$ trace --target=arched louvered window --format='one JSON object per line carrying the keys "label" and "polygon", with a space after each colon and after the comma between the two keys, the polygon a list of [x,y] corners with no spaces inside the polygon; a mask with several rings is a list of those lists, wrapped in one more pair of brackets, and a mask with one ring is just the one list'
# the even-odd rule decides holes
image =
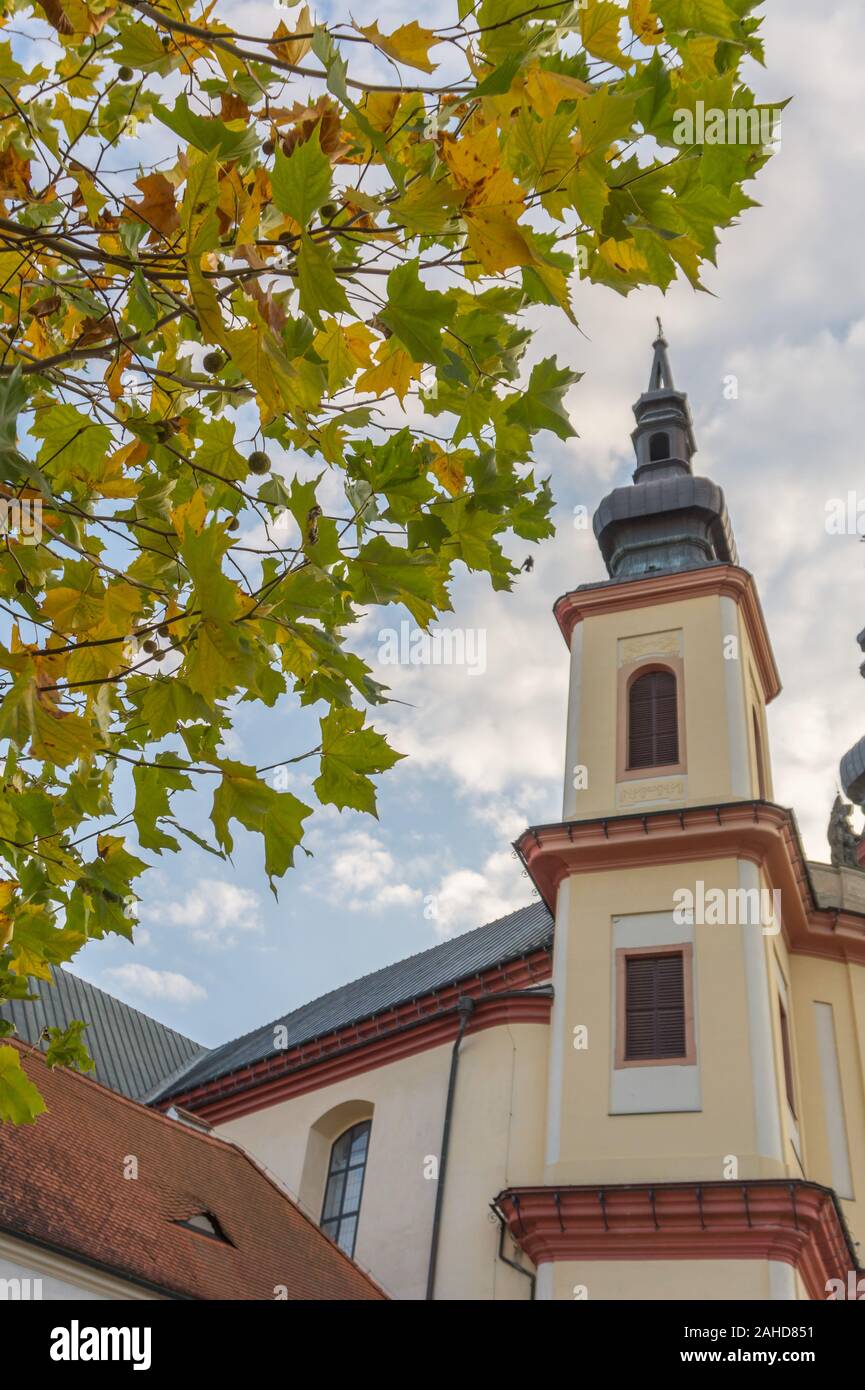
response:
{"label": "arched louvered window", "polygon": [[371,1128],[371,1121],[365,1120],[345,1131],[335,1142],[332,1147],[321,1222],[321,1228],[351,1257],[354,1252]]}
{"label": "arched louvered window", "polygon": [[652,435],[650,442],[650,461],[663,461],[670,458],[670,438],[668,434],[662,432]]}
{"label": "arched louvered window", "polygon": [[637,677],[631,684],[628,699],[628,769],[654,768],[677,764],[679,760],[678,704],[676,676],[668,669],[654,669]]}

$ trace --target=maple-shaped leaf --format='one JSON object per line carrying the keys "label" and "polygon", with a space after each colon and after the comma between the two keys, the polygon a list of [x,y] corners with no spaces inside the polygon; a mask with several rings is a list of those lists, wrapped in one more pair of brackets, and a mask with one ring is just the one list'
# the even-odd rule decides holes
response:
{"label": "maple-shaped leaf", "polygon": [[277,150],[271,180],[274,202],[277,208],[288,215],[302,228],[306,227],[314,214],[330,197],[332,174],[330,161],[321,148],[319,127],[315,127],[310,138],[295,146],[288,156]]}
{"label": "maple-shaped leaf", "polygon": [[383,52],[397,61],[430,73],[434,71],[437,65],[429,60],[429,48],[440,41],[433,31],[421,27],[415,19],[399,27],[389,35],[382,35],[376,22],[367,26],[355,26],[356,30]]}
{"label": "maple-shaped leaf", "polygon": [[321,803],[336,805],[340,810],[348,807],[377,816],[375,786],[370,776],[385,771],[405,756],[389,747],[385,737],[366,725],[363,711],[336,706],[321,721],[321,772],[313,786]]}
{"label": "maple-shaped leaf", "polygon": [[296,27],[290,31],[282,20],[280,21],[267,46],[273,55],[284,62],[293,65],[299,63],[312,47],[312,23],[308,7],[304,5],[297,16]]}

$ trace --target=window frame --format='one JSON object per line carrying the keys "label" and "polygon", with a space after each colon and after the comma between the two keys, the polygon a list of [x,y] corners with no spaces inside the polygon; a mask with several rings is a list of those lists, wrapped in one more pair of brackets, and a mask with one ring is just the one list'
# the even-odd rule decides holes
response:
{"label": "window frame", "polygon": [[[687,770],[684,681],[684,663],[681,656],[666,656],[662,659],[641,660],[620,667],[618,676],[617,735],[617,764],[616,779],[619,783],[685,774]],[[675,763],[636,768],[629,767],[630,701],[631,688],[637,679],[653,671],[664,671],[673,675],[676,683],[676,700],[679,761]]]}
{"label": "window frame", "polygon": [[[354,1258],[367,1169],[371,1137],[372,1118],[365,1118],[357,1121],[343,1130],[332,1142],[329,1151],[319,1225],[325,1235],[350,1258]],[[351,1210],[345,1209],[345,1188],[348,1174],[359,1169],[361,1173],[360,1184],[355,1207]],[[344,1179],[338,1213],[334,1216],[326,1216],[331,1179],[341,1175]],[[366,1131],[367,1140],[363,1164],[350,1163],[355,1131]],[[342,1168],[334,1169],[334,1155],[337,1147],[348,1135],[354,1136],[349,1140],[348,1162]],[[353,1237],[350,1250],[340,1243],[339,1233],[342,1223],[353,1217],[355,1222]],[[335,1228],[332,1234],[328,1227]]]}
{"label": "window frame", "polygon": [[[681,1066],[696,1066],[695,1014],[693,968],[693,942],[637,947],[627,946],[617,948],[615,954],[616,985],[615,1036],[615,1066],[617,1070],[641,1067]],[[644,956],[659,957],[671,955],[681,956],[683,964],[683,984],[685,1039],[685,1051],[682,1056],[672,1057],[628,1059],[626,1054],[627,1004],[627,960]]]}
{"label": "window frame", "polygon": [[779,1025],[781,1048],[781,1057],[784,1077],[786,1100],[793,1118],[798,1123],[798,1113],[796,1103],[796,1075],[794,1066],[792,1036],[789,1014],[782,996],[779,990],[778,995]]}

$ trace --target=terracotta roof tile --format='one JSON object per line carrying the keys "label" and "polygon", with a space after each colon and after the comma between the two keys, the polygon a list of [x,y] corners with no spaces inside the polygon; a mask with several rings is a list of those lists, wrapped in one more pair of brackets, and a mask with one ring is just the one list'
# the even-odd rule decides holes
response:
{"label": "terracotta roof tile", "polygon": [[[32,1126],[0,1125],[0,1231],[34,1241],[182,1297],[209,1299],[274,1299],[277,1286],[285,1286],[289,1300],[358,1300],[387,1298],[382,1289],[339,1250],[255,1162],[238,1148],[131,1101],[74,1072],[47,1069],[39,1051],[17,1042],[24,1068],[44,1096],[48,1109]],[[212,1213],[230,1243],[173,1224],[200,1213]],[[131,1158],[137,1160],[137,1179],[123,1176]]]}

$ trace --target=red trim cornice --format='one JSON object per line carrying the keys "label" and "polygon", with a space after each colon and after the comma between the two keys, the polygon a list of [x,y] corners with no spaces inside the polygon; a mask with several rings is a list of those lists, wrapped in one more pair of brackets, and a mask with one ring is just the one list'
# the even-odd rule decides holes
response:
{"label": "red trim cornice", "polygon": [[771,887],[780,889],[784,935],[791,951],[828,959],[840,959],[865,964],[865,916],[846,910],[822,909],[816,904],[792,812],[766,802],[741,802],[712,806],[626,815],[581,822],[566,822],[529,829],[514,844],[527,870],[550,910],[554,912],[559,883],[571,874],[709,859],[744,858],[764,869]]}
{"label": "red trim cornice", "polygon": [[568,648],[575,626],[587,617],[670,603],[714,594],[733,598],[742,611],[761,680],[767,705],[780,693],[781,684],[754,578],[749,572],[736,565],[714,565],[690,571],[649,576],[640,579],[608,583],[567,593],[557,600],[553,611]]}
{"label": "red trim cornice", "polygon": [[857,1261],[832,1190],[803,1180],[703,1183],[622,1186],[511,1188],[501,1193],[494,1204],[508,1225],[511,1235],[536,1265],[550,1261],[744,1259],[781,1260],[799,1271],[811,1300],[826,1299],[826,1281],[857,1272]]}
{"label": "red trim cornice", "polygon": [[224,1122],[453,1040],[458,1030],[457,1001],[463,995],[475,1000],[475,1009],[467,1030],[468,1034],[510,1022],[549,1022],[552,1003],[552,992],[527,992],[548,981],[551,973],[551,950],[543,948],[515,961],[499,965],[470,979],[451,985],[275,1055],[217,1079],[186,1090],[179,1089],[160,1100],[160,1106],[181,1105],[212,1123]]}

